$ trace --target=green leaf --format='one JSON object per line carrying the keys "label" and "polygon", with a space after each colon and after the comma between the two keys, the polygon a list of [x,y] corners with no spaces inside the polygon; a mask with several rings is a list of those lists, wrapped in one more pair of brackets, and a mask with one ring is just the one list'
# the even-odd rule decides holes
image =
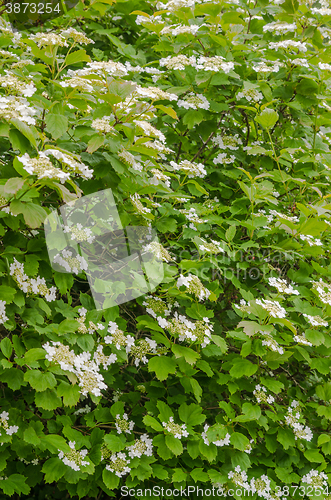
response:
{"label": "green leaf", "polygon": [[148,370],[156,373],[157,378],[161,381],[165,380],[169,374],[174,374],[176,371],[177,364],[175,360],[169,357],[165,356],[154,356],[149,360],[148,365]]}
{"label": "green leaf", "polygon": [[42,437],[41,440],[42,445],[41,448],[46,449],[53,453],[58,453],[59,450],[65,453],[69,453],[71,449],[64,438],[62,436],[54,434],[47,434]]}
{"label": "green leaf", "polygon": [[91,60],[90,56],[87,55],[85,50],[81,49],[71,53],[67,55],[66,60],[65,58],[65,63],[67,66],[81,62],[90,62]]}
{"label": "green leaf", "polygon": [[155,105],[155,108],[159,109],[165,113],[170,116],[174,119],[178,120],[178,117],[174,109],[170,107],[167,107],[163,105]]}
{"label": "green leaf", "polygon": [[190,472],[190,474],[191,476],[195,482],[202,481],[200,482],[205,482],[209,481],[209,477],[207,473],[205,472],[203,472],[203,468],[197,468]]}
{"label": "green leaf", "polygon": [[62,406],[62,403],[61,398],[59,398],[54,390],[47,389],[46,391],[42,392],[36,392],[35,397],[35,402],[36,406],[40,407],[46,410],[54,410],[57,408]]}
{"label": "green leaf", "polygon": [[202,414],[202,408],[199,406],[193,403],[189,405],[188,406],[185,402],[179,406],[178,412],[180,419],[185,423],[190,426],[198,425],[204,422],[206,418],[206,416]]}
{"label": "green leaf", "polygon": [[237,449],[241,451],[244,451],[249,445],[249,439],[244,435],[238,432],[235,432],[231,435],[230,440],[231,444]]}
{"label": "green leaf", "polygon": [[29,365],[35,361],[41,359],[45,359],[46,353],[46,351],[42,348],[32,348],[25,353],[24,359],[27,365]]}
{"label": "green leaf", "polygon": [[102,478],[104,483],[109,490],[111,490],[117,488],[119,484],[120,480],[120,478],[114,473],[109,471],[105,468],[104,467],[102,474]]}
{"label": "green leaf", "polygon": [[22,213],[25,221],[28,226],[32,228],[38,228],[44,221],[47,216],[47,213],[45,209],[39,205],[30,202],[26,203],[21,202],[18,200],[13,200],[10,205],[11,212],[16,215]]}
{"label": "green leaf", "polygon": [[17,130],[27,138],[33,147],[37,150],[38,150],[37,144],[36,141],[34,134],[32,130],[28,125],[16,118],[11,118],[10,122]]}
{"label": "green leaf", "polygon": [[172,481],[173,483],[178,482],[178,483],[182,482],[186,482],[187,478],[187,472],[184,471],[184,470],[177,468],[175,468],[172,477]]}
{"label": "green leaf", "polygon": [[236,233],[236,226],[234,225],[232,225],[226,230],[225,235],[225,236],[228,242],[232,241]]}
{"label": "green leaf", "polygon": [[16,290],[13,288],[9,286],[4,285],[0,285],[0,300],[4,300],[6,303],[10,304],[13,300],[14,297],[16,293]]}
{"label": "green leaf", "polygon": [[145,415],[143,418],[143,420],[144,424],[151,427],[155,430],[159,432],[163,432],[164,429],[160,423],[153,417],[149,415]]}
{"label": "green leaf", "polygon": [[24,376],[23,371],[18,368],[8,368],[1,376],[1,381],[7,384],[10,389],[14,390],[14,391],[19,389],[24,383]]}
{"label": "green leaf", "polygon": [[259,365],[251,363],[249,360],[245,359],[235,358],[237,359],[234,359],[232,368],[230,370],[230,375],[234,378],[239,378],[245,376],[249,377],[253,375],[257,370]]}
{"label": "green leaf", "polygon": [[26,483],[27,478],[25,476],[18,474],[12,474],[6,479],[1,479],[1,488],[4,494],[11,496],[15,493],[19,495],[22,493],[26,495],[30,492],[30,487]]}
{"label": "green leaf", "polygon": [[32,427],[30,427],[24,431],[24,441],[25,441],[30,444],[37,445],[41,444],[40,443],[40,439],[37,435],[35,429]]}
{"label": "green leaf", "polygon": [[192,377],[192,378],[189,379],[192,389],[193,392],[197,401],[200,403],[202,394],[202,389],[200,385],[197,380]]}
{"label": "green leaf", "polygon": [[104,438],[104,440],[109,450],[114,453],[122,451],[125,448],[126,444],[121,440],[120,436],[115,435],[111,434],[107,434]]}
{"label": "green leaf", "polygon": [[57,394],[58,396],[63,398],[63,405],[71,407],[76,405],[78,403],[80,396],[80,389],[78,385],[73,385],[65,383],[67,382],[62,381],[60,385],[58,386],[57,390]]}
{"label": "green leaf", "polygon": [[295,440],[294,436],[293,431],[290,430],[285,428],[282,428],[278,430],[277,439],[277,441],[282,444],[283,448],[286,450],[291,446],[295,446]]}
{"label": "green leaf", "polygon": [[175,219],[170,218],[166,218],[166,219],[163,218],[157,222],[156,225],[157,230],[161,232],[162,233],[172,233],[176,232],[177,228],[177,223]]}
{"label": "green leaf", "polygon": [[10,358],[13,351],[13,347],[11,342],[9,338],[7,337],[3,338],[0,343],[0,348],[5,357],[9,359]]}
{"label": "green leaf", "polygon": [[189,365],[194,365],[197,360],[200,356],[197,352],[192,349],[176,344],[172,344],[171,349],[174,354],[175,354],[176,358],[184,357],[187,363],[191,364]]}
{"label": "green leaf", "polygon": [[51,389],[55,387],[57,383],[55,378],[53,374],[49,372],[42,373],[41,371],[37,370],[28,370],[24,375],[24,380],[29,382],[30,384],[36,391],[41,392],[45,391],[47,389]]}
{"label": "green leaf", "polygon": [[324,462],[324,458],[323,455],[321,455],[317,449],[309,449],[311,450],[306,450],[304,453],[305,458],[310,462],[316,463],[320,463]]}
{"label": "green leaf", "polygon": [[52,136],[55,140],[59,138],[65,133],[68,128],[68,120],[66,116],[59,114],[52,113],[48,113],[45,118],[46,125],[46,129]]}
{"label": "green leaf", "polygon": [[97,134],[90,138],[89,142],[88,143],[88,147],[86,151],[89,153],[93,153],[103,145],[105,140],[103,136],[99,134]]}
{"label": "green leaf", "polygon": [[176,436],[173,436],[175,435],[169,434],[165,436],[165,442],[168,448],[177,456],[183,453],[183,447],[180,439],[174,437]]}
{"label": "green leaf", "polygon": [[58,481],[64,475],[67,470],[68,466],[67,466],[58,458],[49,458],[44,464],[42,470],[45,474],[44,479],[46,483],[53,483],[54,481]]}
{"label": "green leaf", "polygon": [[278,121],[279,117],[278,113],[272,109],[266,108],[260,113],[260,115],[255,118],[256,121],[265,128],[269,129],[273,128],[277,121]]}

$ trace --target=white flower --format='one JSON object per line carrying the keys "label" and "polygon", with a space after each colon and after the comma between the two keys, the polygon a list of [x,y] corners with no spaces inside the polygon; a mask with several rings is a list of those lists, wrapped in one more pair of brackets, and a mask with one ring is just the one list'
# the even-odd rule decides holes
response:
{"label": "white flower", "polygon": [[303,313],[303,315],[308,321],[312,326],[328,326],[328,322],[324,320],[319,316],[312,316]]}
{"label": "white flower", "polygon": [[199,163],[198,164],[191,162],[187,160],[183,160],[178,165],[175,161],[171,161],[170,164],[174,169],[182,172],[186,174],[187,174],[188,178],[200,177],[201,178],[205,177],[207,174],[203,164]]}
{"label": "white flower", "polygon": [[118,434],[125,433],[131,434],[132,429],[133,431],[134,426],[134,422],[128,420],[128,414],[124,413],[122,418],[118,413],[116,416],[115,425]]}
{"label": "white flower", "polygon": [[276,287],[278,291],[282,293],[295,295],[299,295],[299,291],[294,289],[292,286],[287,284],[286,280],[278,278],[272,277],[268,277],[269,285]]}
{"label": "white flower", "polygon": [[286,310],[276,301],[272,301],[264,299],[260,300],[261,299],[256,299],[256,304],[261,306],[263,309],[267,310],[272,317],[279,318],[285,318],[286,314]]}
{"label": "white flower", "polygon": [[163,427],[169,432],[175,436],[173,437],[180,439],[183,437],[187,437],[190,435],[189,434],[186,429],[186,425],[184,424],[176,424],[174,423],[174,419],[171,415],[168,422],[162,422]]}
{"label": "white flower", "polygon": [[62,460],[64,464],[76,471],[80,471],[83,466],[91,464],[89,463],[91,462],[84,460],[88,452],[87,448],[79,451],[75,450],[75,442],[70,441],[68,446],[71,448],[70,452],[65,453],[59,450],[58,458]]}
{"label": "white flower", "polygon": [[195,94],[192,92],[188,94],[187,94],[183,100],[178,100],[178,106],[187,109],[204,109],[208,110],[210,106],[209,102],[206,98],[206,97],[200,94]]}
{"label": "white flower", "polygon": [[4,324],[9,319],[6,315],[6,310],[5,305],[6,307],[6,302],[2,300],[0,300],[0,324]]}

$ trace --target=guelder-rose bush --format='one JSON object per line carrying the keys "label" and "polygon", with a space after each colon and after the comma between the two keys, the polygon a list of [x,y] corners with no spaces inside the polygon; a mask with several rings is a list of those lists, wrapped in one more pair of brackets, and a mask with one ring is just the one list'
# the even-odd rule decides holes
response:
{"label": "guelder-rose bush", "polygon": [[[1,486],[4,496],[18,494],[56,498],[71,496],[105,499],[116,495],[122,486],[144,489],[159,485],[216,487],[225,495],[233,489],[253,498],[330,498],[331,343],[329,325],[331,318],[330,213],[331,123],[331,6],[327,0],[219,1],[188,0],[111,2],[104,0],[79,3],[73,11],[40,27],[18,32],[1,16],[0,137],[0,240],[1,400],[0,404]],[[87,262],[65,249],[55,259],[67,273],[54,272],[48,258],[43,227],[44,217],[62,205],[103,189],[112,189],[123,225],[155,227],[161,243],[149,243],[149,248],[164,264],[164,279],[153,293],[115,307],[96,311],[85,274]],[[77,225],[71,233],[74,241],[90,241],[89,229]]]}

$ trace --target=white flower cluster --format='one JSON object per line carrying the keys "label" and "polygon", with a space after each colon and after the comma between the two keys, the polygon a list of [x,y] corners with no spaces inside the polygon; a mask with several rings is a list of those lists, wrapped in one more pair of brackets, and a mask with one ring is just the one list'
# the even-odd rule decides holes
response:
{"label": "white flower cluster", "polygon": [[292,285],[287,283],[286,280],[280,278],[270,277],[268,279],[270,287],[271,286],[276,287],[279,292],[282,293],[295,295],[299,295],[299,291],[294,289]]}
{"label": "white flower cluster", "polygon": [[300,334],[302,335],[295,335],[293,338],[293,340],[297,342],[299,345],[303,345],[312,346],[312,343],[307,340],[304,333]]}
{"label": "white flower cluster", "polygon": [[328,476],[323,472],[319,472],[313,469],[310,472],[302,477],[302,482],[311,485],[315,488],[321,488],[324,486],[328,486]]}
{"label": "white flower cluster", "polygon": [[61,343],[52,341],[52,345],[48,342],[42,346],[47,353],[45,357],[48,361],[58,363],[62,370],[74,373],[77,377],[79,382],[80,392],[85,396],[89,393],[99,396],[101,395],[101,390],[106,389],[107,387],[102,376],[99,371],[99,365],[102,364],[104,368],[106,368],[117,360],[116,354],[105,356],[102,351],[102,346],[99,345],[91,361],[91,352],[84,352],[78,355]]}
{"label": "white flower cluster", "polygon": [[94,43],[94,41],[88,38],[84,33],[77,30],[73,28],[68,28],[64,30],[59,34],[52,32],[40,32],[36,34],[32,34],[29,38],[36,43],[38,47],[49,47],[53,46],[68,47],[67,39],[71,38],[76,43],[83,44],[87,44]]}
{"label": "white flower cluster", "polygon": [[133,431],[134,426],[134,422],[128,420],[128,416],[125,412],[122,418],[118,413],[116,416],[115,425],[118,434],[125,433],[131,434],[132,429]]}
{"label": "white flower cluster", "polygon": [[196,342],[200,343],[203,348],[210,343],[210,339],[213,327],[210,323],[208,318],[206,317],[194,323],[186,318],[186,317],[175,312],[174,317],[170,319],[167,323],[166,327],[171,334],[178,337],[179,341]]}
{"label": "white flower cluster", "polygon": [[303,313],[303,315],[312,326],[328,326],[328,322],[324,320],[319,316],[313,316],[306,314]]}
{"label": "white flower cluster", "polygon": [[237,99],[245,98],[248,102],[252,101],[257,102],[261,102],[259,101],[263,100],[263,94],[254,88],[249,88],[251,89],[244,89],[237,94]]}
{"label": "white flower cluster", "polygon": [[296,49],[300,51],[305,52],[308,50],[305,42],[301,42],[292,40],[284,40],[286,41],[274,42],[269,43],[269,48],[278,51],[279,48],[287,49],[291,48]]}
{"label": "white flower cluster", "polygon": [[51,155],[52,156],[72,172],[80,176],[86,180],[91,179],[93,175],[93,170],[88,168],[85,164],[80,161],[80,157],[77,155],[73,155],[67,152],[65,153],[56,149],[48,149],[43,152],[47,156]]}
{"label": "white flower cluster", "polygon": [[221,149],[223,150],[227,149],[234,150],[238,150],[240,145],[242,145],[242,141],[241,140],[237,134],[233,136],[230,135],[224,136],[217,134],[216,136],[212,138],[212,142],[216,145]]}
{"label": "white flower cluster", "polygon": [[75,448],[75,441],[70,441],[69,446],[72,451],[65,453],[59,450],[58,458],[62,460],[63,463],[71,468],[76,471],[80,471],[83,466],[91,464],[90,462],[85,460],[84,459],[88,453],[88,449],[85,449],[78,451]]}
{"label": "white flower cluster", "polygon": [[183,160],[178,165],[175,161],[171,161],[170,164],[174,169],[182,172],[188,176],[188,178],[200,177],[201,178],[206,177],[207,173],[202,163],[198,163],[191,162],[188,160]]}
{"label": "white flower cluster", "polygon": [[303,241],[307,241],[307,242],[309,246],[323,246],[323,244],[321,240],[317,238],[315,239],[310,235],[305,235],[301,234],[300,237],[301,240]]}
{"label": "white flower cluster", "polygon": [[133,194],[135,195],[130,195],[131,202],[137,211],[139,213],[142,215],[149,213],[151,213],[151,209],[148,208],[144,206],[140,200],[141,199],[138,193]]}
{"label": "white flower cluster", "polygon": [[31,97],[37,90],[33,83],[26,83],[21,80],[16,76],[7,70],[5,70],[7,76],[0,76],[0,86],[4,88],[9,90],[11,94],[19,93],[25,97]]}
{"label": "white flower cluster", "polygon": [[293,23],[291,24],[284,22],[275,21],[270,23],[263,26],[263,32],[271,32],[275,34],[275,35],[279,35],[286,34],[290,32],[295,32],[297,28],[296,24]]}
{"label": "white flower cluster", "polygon": [[130,457],[132,459],[136,457],[140,458],[142,455],[151,456],[152,456],[153,452],[153,446],[152,444],[153,440],[149,438],[148,434],[144,434],[140,436],[140,439],[136,439],[133,445],[126,447],[129,451],[128,453]]}
{"label": "white flower cluster", "polygon": [[271,482],[267,475],[262,475],[259,479],[252,478],[249,484],[248,482],[248,477],[245,471],[242,471],[240,466],[238,465],[235,469],[228,474],[228,478],[232,480],[235,485],[243,487],[245,491],[244,496],[246,493],[253,495],[257,493],[258,497],[266,498],[264,499],[268,500],[272,500],[275,498],[279,498],[279,496],[275,497],[271,495],[270,490],[270,486]]}
{"label": "white flower cluster", "polygon": [[227,164],[232,164],[236,159],[237,158],[233,155],[227,156],[227,154],[225,153],[219,153],[218,156],[213,159],[213,162],[215,165],[220,164],[226,165]]}
{"label": "white flower cluster", "polygon": [[[226,433],[226,435],[224,439],[217,440],[212,442],[212,443],[218,447],[221,447],[230,445],[230,434]],[[209,425],[207,424],[204,425],[204,430],[201,435],[204,442],[208,447],[210,444],[210,443],[207,436],[207,432],[209,428]]]}
{"label": "white flower cluster", "polygon": [[272,301],[264,299],[260,300],[261,299],[256,299],[256,304],[261,306],[263,309],[267,310],[270,315],[271,316],[275,318],[285,318],[286,314],[286,310],[276,301]]}
{"label": "white flower cluster", "polygon": [[63,225],[63,232],[66,233],[70,233],[70,239],[75,242],[80,243],[86,241],[91,244],[94,241],[95,237],[92,232],[90,228],[84,228],[82,224],[80,223],[75,224],[77,225],[71,225],[70,227],[67,225]]}
{"label": "white flower cluster", "polygon": [[[164,302],[163,300],[155,296],[148,296],[145,300],[142,305],[146,306],[146,312],[158,321],[160,327],[165,328],[169,323],[162,317],[164,316],[168,317],[171,313],[172,308],[172,304]],[[174,305],[178,305],[177,301]]]}
{"label": "white flower cluster", "polygon": [[2,411],[0,414],[0,436],[2,435],[2,431],[5,431],[6,434],[10,436],[18,431],[19,427],[17,426],[9,426],[8,422],[9,418],[9,413],[6,411]]}
{"label": "white flower cluster", "polygon": [[249,485],[247,481],[248,477],[245,471],[241,471],[241,468],[239,464],[237,467],[235,467],[234,471],[230,471],[228,474],[228,478],[231,479],[234,484],[244,487],[247,490],[249,490]]}
{"label": "white flower cluster", "polygon": [[132,121],[137,125],[138,131],[140,131],[145,135],[149,137],[155,137],[164,144],[166,141],[165,135],[148,122],[149,121],[143,120],[138,120],[136,119]]}
{"label": "white flower cluster", "polygon": [[149,179],[150,183],[154,185],[156,185],[160,184],[160,181],[166,183],[164,184],[168,187],[170,187],[170,177],[164,174],[164,173],[157,169],[151,169],[151,173],[153,174],[153,177]]}
{"label": "white flower cluster", "polygon": [[299,218],[296,216],[289,216],[276,211],[277,210],[270,210],[270,215],[278,218],[286,220],[290,222],[299,222]]}
{"label": "white flower cluster", "polygon": [[68,272],[78,274],[82,271],[86,271],[88,269],[88,265],[86,261],[83,257],[78,254],[74,258],[72,251],[64,249],[59,253],[54,256],[53,263],[57,263],[63,267]]}
{"label": "white flower cluster", "polygon": [[25,97],[7,96],[0,96],[0,118],[8,121],[14,119],[16,119],[29,125],[35,125],[36,121],[33,115],[37,115],[37,110],[29,106],[29,103]]}
{"label": "white flower cluster", "polygon": [[4,300],[0,300],[0,324],[4,324],[9,319],[6,315],[6,302]]}
{"label": "white flower cluster", "polygon": [[278,61],[271,61],[263,60],[253,65],[253,70],[259,73],[265,73],[278,72],[279,70],[283,65],[283,63],[277,60]]}
{"label": "white flower cluster", "polygon": [[199,244],[199,250],[200,250],[204,252],[213,254],[224,253],[224,249],[220,247],[220,242],[217,241],[212,239],[208,243],[205,239],[201,238],[200,239],[202,243],[203,244]]}
{"label": "white flower cluster", "polygon": [[200,224],[206,222],[208,222],[208,220],[201,219],[196,212],[196,208],[192,207],[189,209],[180,209],[180,212],[185,216],[188,221],[190,221],[189,228],[194,230],[197,231],[195,224]]}
{"label": "white flower cluster", "polygon": [[327,283],[326,283],[320,278],[321,279],[317,282],[313,281],[313,289],[314,289],[318,292],[319,298],[324,304],[328,304],[331,305],[331,285]]}
{"label": "white flower cluster", "polygon": [[106,469],[114,473],[120,478],[125,475],[131,471],[131,468],[127,466],[129,465],[130,461],[124,453],[120,452],[119,453],[115,453],[110,456],[110,463],[106,465]]}
{"label": "white flower cluster", "polygon": [[118,325],[114,322],[110,321],[108,325],[108,332],[112,335],[108,335],[104,337],[104,340],[106,344],[112,344],[119,350],[123,347],[132,346],[134,343],[134,338],[130,335],[124,335],[124,332],[118,328]]}
{"label": "white flower cluster", "polygon": [[191,66],[198,70],[211,71],[216,72],[223,71],[224,73],[228,73],[234,69],[234,62],[226,62],[222,56],[206,57],[202,56],[197,59],[193,56],[188,57],[184,55],[173,56],[168,56],[165,58],[160,59],[159,64],[173,70],[179,69],[180,70],[184,70],[186,66]]}
{"label": "white flower cluster", "polygon": [[307,441],[311,441],[313,437],[313,433],[309,427],[299,423],[299,421],[302,417],[301,418],[301,413],[296,409],[299,407],[299,403],[296,401],[292,401],[291,405],[288,407],[287,414],[285,417],[286,424],[291,427],[295,435],[295,439],[303,439]]}
{"label": "white flower cluster", "polygon": [[84,334],[88,333],[92,335],[95,331],[100,330],[104,330],[105,327],[100,323],[99,322],[96,326],[92,321],[89,321],[89,326],[88,328],[85,324],[87,311],[86,309],[82,307],[82,308],[78,309],[79,317],[77,320],[79,324],[78,331],[78,333],[83,334]]}
{"label": "white flower cluster", "polygon": [[162,422],[163,427],[169,432],[175,436],[173,437],[180,439],[183,437],[187,437],[190,435],[189,434],[186,429],[186,424],[178,424],[174,423],[174,419],[171,415],[168,422]]}
{"label": "white flower cluster", "polygon": [[208,110],[210,106],[210,104],[206,97],[200,94],[195,94],[192,92],[188,94],[187,94],[184,99],[178,100],[178,106],[187,109],[204,109]]}
{"label": "white flower cluster", "polygon": [[143,247],[143,252],[148,252],[152,253],[155,257],[157,259],[167,262],[173,261],[174,259],[169,253],[166,248],[164,248],[162,244],[159,243],[154,241],[144,246]]}
{"label": "white flower cluster", "polygon": [[198,277],[189,273],[186,277],[181,274],[177,281],[177,289],[184,285],[186,288],[186,292],[194,295],[201,301],[207,299],[210,295],[210,291],[204,287],[202,283]]}
{"label": "white flower cluster", "polygon": [[145,337],[145,339],[136,340],[134,344],[126,345],[126,352],[130,354],[134,359],[134,363],[137,368],[141,362],[145,364],[148,362],[147,354],[157,354],[156,347],[157,349],[157,343],[151,339]]}
{"label": "white flower cluster", "polygon": [[164,35],[165,34],[169,34],[173,36],[177,36],[181,34],[190,34],[195,36],[198,31],[202,26],[206,26],[206,24],[196,25],[184,25],[178,24],[180,25],[173,25],[164,27],[161,31],[160,34]]}
{"label": "white flower cluster", "polygon": [[24,265],[20,263],[14,258],[14,262],[10,266],[10,274],[16,282],[21,290],[25,293],[30,294],[39,294],[45,298],[49,302],[56,300],[56,294],[57,290],[55,286],[53,286],[49,289],[46,285],[45,278],[40,278],[39,276],[36,278],[29,278],[24,272]]}
{"label": "white flower cluster", "polygon": [[272,396],[267,394],[267,390],[264,386],[260,386],[259,384],[255,386],[255,391],[254,389],[253,393],[258,403],[264,403],[273,404],[275,400],[276,399]]}
{"label": "white flower cluster", "polygon": [[107,133],[114,133],[115,131],[114,127],[110,125],[110,123],[111,117],[107,116],[104,116],[104,117],[96,119],[92,121],[91,127],[100,132]]}
{"label": "white flower cluster", "polygon": [[[135,170],[141,172],[143,168],[143,165],[139,162],[137,162],[134,156],[130,152],[125,150],[125,149],[120,150],[122,151],[117,152],[117,154],[121,160],[130,166]],[[138,196],[137,193],[136,196]]]}
{"label": "white flower cluster", "polygon": [[[137,95],[143,97],[147,97],[151,99],[153,100],[151,101],[162,100],[178,101],[178,97],[176,94],[165,91],[157,87],[149,86],[151,87],[142,87],[139,85],[137,85],[132,95],[134,96]],[[147,69],[149,68],[144,68]]]}

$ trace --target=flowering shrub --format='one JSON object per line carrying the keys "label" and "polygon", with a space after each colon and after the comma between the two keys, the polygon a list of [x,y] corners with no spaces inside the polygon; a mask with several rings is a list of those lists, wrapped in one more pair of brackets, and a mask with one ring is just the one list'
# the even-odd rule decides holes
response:
{"label": "flowering shrub", "polygon": [[[108,498],[125,488],[213,486],[219,495],[270,499],[331,498],[331,379],[331,340],[328,329],[331,317],[331,209],[329,188],[331,172],[331,76],[330,72],[331,6],[327,0],[210,0],[131,1],[93,0],[81,2],[72,11],[44,25],[18,32],[1,16],[0,133],[0,274],[0,360],[1,394],[0,432],[1,454],[0,487],[5,498],[14,494],[37,498]],[[87,261],[70,250],[60,250],[53,261],[67,273],[52,270],[47,252],[42,222],[50,212],[84,195],[111,188],[124,226],[143,226],[156,229],[160,240],[144,247],[164,263],[164,279],[154,292],[121,305],[102,310],[95,309],[86,277]],[[74,243],[94,241],[90,229],[79,224],[62,227]]]}

